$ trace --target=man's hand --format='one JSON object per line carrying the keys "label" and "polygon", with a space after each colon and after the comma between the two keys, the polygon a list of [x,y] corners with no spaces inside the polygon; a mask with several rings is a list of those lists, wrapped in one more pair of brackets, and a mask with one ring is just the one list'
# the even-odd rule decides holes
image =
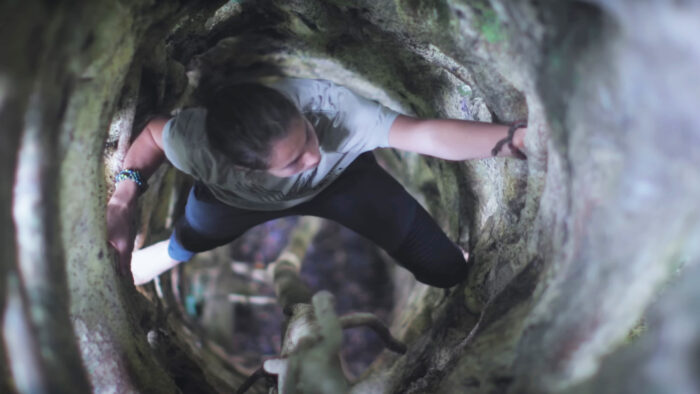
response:
{"label": "man's hand", "polygon": [[506,137],[505,137],[496,143],[491,152],[493,157],[500,154],[505,145],[513,156],[520,159],[526,160],[527,156],[522,152],[521,147],[524,147],[524,133],[520,133],[518,138],[516,141],[516,133],[520,130],[527,128],[527,122],[520,121],[522,122],[515,122],[510,125]]}
{"label": "man's hand", "polygon": [[527,132],[527,127],[523,127],[525,128],[518,128],[515,132],[512,141],[514,146],[519,149],[519,150],[524,151],[525,147],[525,136]]}
{"label": "man's hand", "polygon": [[[118,258],[118,270],[122,275],[131,277],[130,263],[134,244],[134,231],[132,222],[136,209],[136,205],[139,192],[138,185],[130,180],[125,180],[118,183],[113,194],[108,203],[106,215],[108,243],[116,250]],[[151,175],[165,159],[163,148],[163,130],[169,119],[164,117],[156,117],[151,119],[129,148],[124,159],[123,168],[139,170],[144,178],[148,179]]]}
{"label": "man's hand", "polygon": [[117,190],[108,203],[106,214],[108,243],[114,248],[117,254],[117,268],[120,274],[124,276],[131,276],[130,264],[132,251],[134,246],[134,236],[132,223],[135,212],[136,200],[135,196],[138,192],[136,184],[130,181],[123,181],[118,186]]}

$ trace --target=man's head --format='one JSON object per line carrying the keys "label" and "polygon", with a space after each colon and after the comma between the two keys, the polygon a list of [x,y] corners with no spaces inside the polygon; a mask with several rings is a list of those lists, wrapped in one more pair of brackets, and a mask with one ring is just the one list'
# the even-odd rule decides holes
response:
{"label": "man's head", "polygon": [[281,177],[290,176],[316,166],[320,158],[317,138],[313,128],[290,100],[275,90],[259,84],[245,83],[220,88],[209,97],[206,104],[207,111],[206,124],[207,135],[212,146],[228,157],[234,165],[252,169],[264,170],[273,175]]}

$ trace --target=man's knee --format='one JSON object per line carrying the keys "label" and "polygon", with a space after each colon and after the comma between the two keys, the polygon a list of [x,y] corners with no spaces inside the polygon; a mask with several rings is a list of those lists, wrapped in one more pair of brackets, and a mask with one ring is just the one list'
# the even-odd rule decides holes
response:
{"label": "man's knee", "polygon": [[452,250],[435,250],[431,253],[427,254],[412,254],[412,249],[408,248],[394,254],[400,265],[409,270],[419,282],[433,286],[443,288],[448,288],[457,285],[466,279],[469,271],[467,263],[456,245]]}
{"label": "man's knee", "polygon": [[230,240],[214,236],[201,230],[194,228],[185,217],[181,217],[176,223],[174,231],[171,237],[171,243],[184,250],[192,254],[211,250],[226,243]]}
{"label": "man's knee", "polygon": [[461,250],[444,233],[429,215],[421,208],[416,211],[416,215],[409,231],[398,249],[391,254],[400,264],[413,273],[417,280],[428,285],[444,288],[451,287],[465,280],[468,274],[468,265]]}

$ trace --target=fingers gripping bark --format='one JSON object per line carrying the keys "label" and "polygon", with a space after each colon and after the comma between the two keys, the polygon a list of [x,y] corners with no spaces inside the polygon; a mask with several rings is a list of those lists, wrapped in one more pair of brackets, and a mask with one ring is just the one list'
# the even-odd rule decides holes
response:
{"label": "fingers gripping bark", "polygon": [[135,209],[129,204],[125,205],[111,200],[108,204],[107,209],[107,236],[108,242],[115,250],[117,257],[116,268],[120,274],[127,277],[131,275],[131,258],[134,245],[134,232],[133,219]]}
{"label": "fingers gripping bark", "polygon": [[[143,190],[132,179],[117,182],[114,193],[109,201],[107,208],[107,231],[108,243],[116,250],[118,258],[117,268],[122,275],[131,278],[131,256],[134,246],[134,231],[135,227],[133,221],[136,210],[138,196]],[[162,134],[169,118],[157,117],[150,120],[145,128],[128,148],[121,168],[139,171],[142,175],[144,180],[148,179],[165,159],[162,143]]]}

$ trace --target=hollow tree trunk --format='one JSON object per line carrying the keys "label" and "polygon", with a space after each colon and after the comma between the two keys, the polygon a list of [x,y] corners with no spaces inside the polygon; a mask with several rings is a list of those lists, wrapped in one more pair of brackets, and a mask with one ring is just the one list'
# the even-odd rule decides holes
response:
{"label": "hollow tree trunk", "polygon": [[[402,178],[414,184],[450,236],[471,251],[473,269],[467,282],[448,292],[411,285],[392,328],[410,345],[406,356],[384,355],[372,366],[365,392],[593,392],[610,378],[605,368],[636,378],[647,363],[628,354],[655,361],[653,337],[689,311],[685,309],[654,313],[662,320],[645,340],[625,351],[620,344],[679,266],[698,262],[700,172],[698,117],[699,7],[695,2],[660,2],[651,0],[510,2],[501,0],[457,1],[293,1],[229,2],[210,19],[219,3],[201,2],[127,2],[4,2],[0,7],[0,162],[0,303],[4,320],[0,390],[30,392],[32,381],[38,391],[110,391],[174,392],[199,385],[206,391],[225,391],[240,384],[244,375],[197,349],[198,337],[176,313],[178,299],[167,300],[168,279],[137,292],[116,273],[105,240],[104,211],[108,188],[102,159],[112,154],[120,135],[106,135],[116,110],[125,110],[129,90],[137,96],[132,125],[155,111],[169,111],[192,101],[188,95],[197,79],[215,85],[251,65],[255,76],[276,72],[292,76],[330,78],[402,112],[425,117],[446,117],[502,122],[528,118],[527,163],[501,158],[459,164],[388,152]],[[174,188],[181,194],[184,185],[164,170],[144,205],[145,242],[163,236],[168,229],[158,202]],[[644,375],[654,385],[620,386],[620,392],[651,392],[673,378],[672,374]],[[695,293],[687,286],[667,296],[690,310]],[[169,346],[147,345],[147,334],[173,330]],[[697,325],[690,324],[682,344],[697,347]],[[696,364],[680,356],[666,358],[690,371]],[[697,374],[687,373],[684,389],[698,388]],[[179,351],[176,365],[166,363],[169,349]],[[273,64],[260,72],[255,66],[261,61]],[[604,355],[620,349],[620,356],[605,360]]]}

